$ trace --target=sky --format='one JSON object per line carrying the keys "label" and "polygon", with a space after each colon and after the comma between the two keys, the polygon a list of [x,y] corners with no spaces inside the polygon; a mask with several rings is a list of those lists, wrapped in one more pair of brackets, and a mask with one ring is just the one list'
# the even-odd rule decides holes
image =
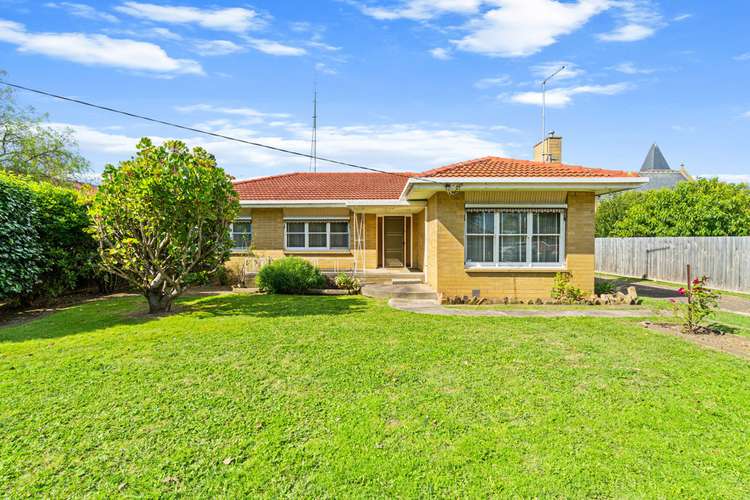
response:
{"label": "sky", "polygon": [[[563,162],[594,167],[638,170],[651,144],[657,142],[674,169],[683,162],[691,174],[750,182],[750,160],[745,147],[750,136],[750,41],[745,24],[750,17],[750,2],[739,0],[712,2],[692,0],[443,0],[187,1],[53,1],[0,0],[0,65],[8,81],[218,133],[309,153],[314,81],[318,89],[318,155],[380,169],[417,171],[489,155],[528,159],[542,134],[540,81],[563,64],[566,68],[547,84],[547,130],[563,136]],[[105,165],[130,158],[141,136],[162,140],[177,138],[214,153],[220,166],[239,179],[309,169],[309,160],[95,110],[20,91],[18,101],[47,113],[53,126],[72,129],[84,155],[91,161],[93,179]],[[318,170],[341,169],[321,162]]]}

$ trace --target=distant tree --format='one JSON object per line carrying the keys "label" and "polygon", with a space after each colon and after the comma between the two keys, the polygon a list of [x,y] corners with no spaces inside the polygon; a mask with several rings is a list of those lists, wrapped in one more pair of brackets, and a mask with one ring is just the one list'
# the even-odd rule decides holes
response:
{"label": "distant tree", "polygon": [[138,143],[136,156],[115,166],[107,165],[91,211],[94,222],[94,231],[104,269],[126,280],[147,298],[150,314],[171,310],[172,303],[197,276],[214,272],[228,259],[233,243],[229,235],[229,226],[240,208],[230,177],[216,165],[215,158],[200,147],[190,150],[181,141],[168,141],[156,147],[145,137]]}
{"label": "distant tree", "polygon": [[642,201],[646,193],[641,191],[628,191],[602,200],[597,207],[596,212],[596,223],[595,227],[596,233],[596,237],[608,237],[612,236],[615,226],[620,220],[624,219],[630,207]]}
{"label": "distant tree", "polygon": [[[57,129],[44,124],[48,116],[36,112],[32,107],[22,108],[16,103],[14,90],[4,86],[0,91],[0,168],[38,178],[67,181],[89,170],[89,164],[78,152],[78,148],[72,132],[69,128]],[[6,74],[0,70],[0,79]]]}
{"label": "distant tree", "polygon": [[613,237],[745,236],[750,235],[750,189],[745,185],[724,183],[716,179],[700,179],[695,182],[682,182],[672,189],[664,189],[645,192],[640,196],[620,200],[616,197],[600,203],[597,216],[597,234]]}

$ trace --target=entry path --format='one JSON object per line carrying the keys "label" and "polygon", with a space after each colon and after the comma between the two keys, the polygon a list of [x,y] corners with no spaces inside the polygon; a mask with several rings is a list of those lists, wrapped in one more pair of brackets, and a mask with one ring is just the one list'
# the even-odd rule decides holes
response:
{"label": "entry path", "polygon": [[605,306],[595,309],[582,309],[556,310],[552,308],[547,310],[525,309],[510,310],[490,309],[448,308],[432,300],[415,300],[394,298],[389,300],[388,304],[395,309],[422,314],[450,316],[489,316],[512,317],[583,317],[616,318],[650,317],[658,314],[650,309],[637,308],[629,309],[610,309]]}

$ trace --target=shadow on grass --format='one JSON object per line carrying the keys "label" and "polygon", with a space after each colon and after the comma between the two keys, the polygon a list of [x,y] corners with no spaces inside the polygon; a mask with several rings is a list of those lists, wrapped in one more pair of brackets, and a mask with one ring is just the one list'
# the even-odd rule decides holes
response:
{"label": "shadow on grass", "polygon": [[181,312],[201,317],[220,316],[247,316],[267,318],[332,315],[348,314],[365,309],[367,300],[360,296],[352,296],[338,297],[303,295],[257,295],[228,294],[192,301],[183,302]]}
{"label": "shadow on grass", "polygon": [[[154,321],[168,321],[186,317],[206,318],[224,316],[245,316],[259,318],[274,318],[349,314],[365,308],[367,299],[360,296],[337,297],[307,296],[221,294],[204,297],[187,296],[178,300],[173,313],[154,315],[147,314],[147,303],[142,297],[132,297],[105,299],[84,303],[19,324],[0,327],[0,343],[17,342],[40,339],[54,339],[72,335],[79,335],[118,326],[144,325]],[[175,328],[180,328],[176,322]]]}

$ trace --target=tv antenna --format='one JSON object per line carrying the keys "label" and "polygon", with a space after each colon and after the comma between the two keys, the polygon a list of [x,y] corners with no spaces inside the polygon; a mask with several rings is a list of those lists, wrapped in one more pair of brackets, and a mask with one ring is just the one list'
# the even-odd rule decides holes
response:
{"label": "tv antenna", "polygon": [[310,161],[310,165],[309,169],[312,173],[317,171],[317,74],[314,80],[314,88],[313,111],[312,119],[313,121],[312,129]]}
{"label": "tv antenna", "polygon": [[548,161],[547,141],[546,140],[547,135],[546,126],[546,84],[566,68],[564,64],[562,66],[546,78],[541,82],[542,92],[542,135],[541,137],[543,150],[542,157],[543,161]]}

